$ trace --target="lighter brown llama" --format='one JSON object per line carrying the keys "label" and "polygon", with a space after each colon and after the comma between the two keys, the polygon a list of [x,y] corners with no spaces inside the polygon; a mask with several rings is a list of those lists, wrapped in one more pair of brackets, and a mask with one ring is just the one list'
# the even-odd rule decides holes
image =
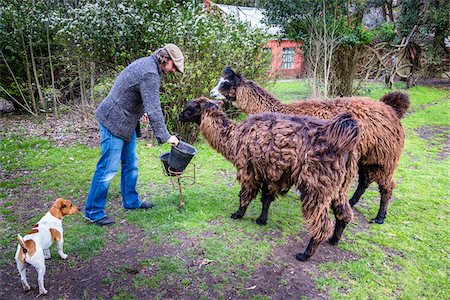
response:
{"label": "lighter brown llama", "polygon": [[179,121],[184,122],[193,122],[200,125],[200,130],[210,145],[231,162],[237,169],[237,179],[241,184],[239,209],[230,216],[235,219],[243,217],[249,204],[261,189],[262,212],[256,222],[261,225],[266,225],[270,203],[279,195],[286,193],[293,184],[301,191],[302,212],[306,227],[312,237],[304,253],[297,253],[296,258],[301,261],[305,261],[315,253],[320,243],[330,237],[333,225],[328,215],[329,207],[333,210],[336,220],[334,232],[329,242],[334,245],[339,241],[345,228],[353,216],[352,210],[346,198],[351,182],[356,174],[357,166],[356,146],[360,137],[358,123],[348,113],[339,115],[329,122],[309,117],[289,116],[276,113],[269,113],[252,116],[242,123],[238,124],[228,119],[220,107],[220,103],[203,97],[188,102],[185,109],[179,114]]}
{"label": "lighter brown llama", "polygon": [[410,105],[409,96],[396,92],[385,95],[377,102],[364,97],[355,97],[339,98],[332,100],[325,100],[313,99],[286,104],[282,103],[267,91],[253,81],[248,80],[234,72],[230,67],[226,67],[218,84],[211,92],[211,96],[217,99],[226,99],[232,101],[236,107],[247,114],[255,114],[263,112],[277,112],[285,114],[304,115],[325,119],[331,119],[340,113],[351,112],[360,125],[361,131],[361,138],[357,148],[359,153],[358,166],[359,182],[356,190],[349,201],[352,207],[358,202],[370,183],[374,181],[378,184],[381,197],[379,209],[376,217],[370,222],[382,224],[386,217],[388,204],[395,186],[393,176],[401,155],[404,144],[404,131],[400,121],[405,114]]}

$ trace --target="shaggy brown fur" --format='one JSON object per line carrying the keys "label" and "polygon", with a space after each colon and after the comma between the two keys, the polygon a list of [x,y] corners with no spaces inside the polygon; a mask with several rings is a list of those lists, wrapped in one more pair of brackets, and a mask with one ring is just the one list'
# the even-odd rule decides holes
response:
{"label": "shaggy brown fur", "polygon": [[226,117],[218,102],[203,97],[188,102],[184,111],[180,113],[179,120],[183,122],[194,122],[200,125],[200,129],[209,144],[237,167],[237,179],[241,185],[239,209],[230,217],[242,219],[249,204],[256,196],[261,188],[262,213],[256,222],[261,225],[266,224],[270,203],[280,194],[286,193],[294,183],[301,192],[302,210],[306,226],[312,238],[305,252],[297,254],[296,258],[304,261],[314,254],[319,244],[330,236],[332,229],[332,223],[328,216],[328,211],[331,206],[336,218],[336,225],[330,242],[336,244],[342,236],[342,232],[353,216],[351,208],[345,196],[356,173],[357,156],[356,147],[360,137],[359,125],[348,113],[339,115],[329,122],[309,117],[291,116],[274,113],[269,113],[251,116],[241,124],[237,124]]}
{"label": "shaggy brown fur", "polygon": [[282,103],[267,91],[254,82],[247,80],[242,76],[235,74],[231,68],[226,67],[218,85],[211,92],[211,96],[218,98],[222,96],[231,101],[242,111],[248,114],[255,114],[263,112],[278,112],[286,114],[314,116],[323,119],[331,119],[340,113],[351,112],[356,120],[358,120],[361,127],[361,139],[358,145],[359,159],[358,163],[359,173],[359,181],[358,186],[350,201],[351,207],[357,203],[371,182],[377,182],[381,196],[378,214],[371,222],[382,224],[386,216],[388,203],[395,185],[393,178],[394,173],[404,146],[404,132],[400,120],[405,114],[410,105],[408,96],[397,92],[388,94],[382,97],[379,102],[373,101],[368,98],[358,97],[339,98],[334,100],[308,100],[287,104]]}

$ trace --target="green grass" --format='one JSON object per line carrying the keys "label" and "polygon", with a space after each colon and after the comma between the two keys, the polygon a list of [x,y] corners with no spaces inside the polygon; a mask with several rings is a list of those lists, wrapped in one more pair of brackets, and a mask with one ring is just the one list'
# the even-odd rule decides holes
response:
{"label": "green grass", "polygon": [[[180,259],[175,257],[167,256],[162,256],[155,259],[144,260],[139,263],[146,269],[150,269],[151,276],[147,276],[139,274],[133,278],[133,283],[137,286],[144,286],[156,289],[160,288],[162,281],[172,281],[176,278],[181,277],[186,273],[184,262]],[[185,285],[189,285],[188,283],[189,278],[183,278],[182,282]]]}
{"label": "green grass", "polygon": [[[256,295],[245,289],[247,280],[263,265],[284,266],[283,260],[271,260],[275,248],[284,247],[292,240],[304,244],[297,236],[303,229],[299,199],[291,192],[272,203],[267,226],[260,227],[253,221],[259,216],[261,205],[258,199],[252,203],[243,219],[234,221],[228,217],[238,208],[239,186],[235,179],[235,168],[203,141],[195,145],[199,152],[194,158],[185,175],[192,175],[195,164],[195,182],[191,187],[192,178],[183,178],[183,196],[186,202],[184,210],[179,210],[179,194],[170,177],[164,176],[158,156],[169,149],[168,145],[148,147],[146,141],[138,141],[138,153],[140,166],[138,188],[142,199],[152,201],[157,205],[149,211],[125,211],[121,208],[119,174],[112,180],[107,209],[119,222],[109,228],[100,228],[86,223],[80,215],[66,218],[64,222],[66,240],[65,251],[70,255],[76,253],[79,260],[69,260],[69,267],[76,268],[102,255],[104,249],[114,243],[123,248],[134,233],[121,232],[122,221],[142,231],[142,244],[138,251],[136,263],[142,271],[134,275],[127,265],[113,268],[100,284],[109,285],[118,278],[132,277],[132,285],[117,290],[114,299],[135,299],[134,290],[153,289],[158,298],[164,298],[167,291],[160,290],[164,284],[170,284],[181,293],[196,292],[190,296],[205,300],[212,293],[219,298],[226,298],[226,292],[231,290],[248,299],[271,299],[270,295]],[[368,226],[363,230],[356,230],[356,224],[350,225],[339,248],[355,255],[354,260],[323,263],[317,266],[320,272],[311,272],[318,289],[325,292],[333,299],[447,299],[450,294],[449,276],[450,230],[448,219],[450,212],[449,189],[449,157],[442,154],[449,135],[450,91],[418,86],[406,91],[400,83],[394,87],[410,95],[412,107],[402,122],[406,132],[406,145],[395,175],[397,185],[385,224]],[[7,265],[14,253],[15,233],[27,231],[39,215],[19,225],[18,204],[22,193],[32,193],[50,206],[54,195],[67,198],[83,207],[90,182],[100,151],[79,145],[68,147],[56,148],[52,142],[1,130],[0,161],[2,174],[8,175],[0,182],[0,248],[2,253],[0,267]],[[297,81],[286,81],[268,87],[285,102],[307,97],[306,83]],[[375,216],[379,203],[378,192],[374,183],[356,207],[366,221]],[[377,100],[388,91],[380,85],[373,84],[365,86],[362,94]],[[150,249],[165,246],[177,254],[158,253],[155,257],[145,258],[139,256]],[[284,276],[279,283],[280,288],[293,284]],[[217,283],[210,286],[205,278],[210,278]],[[189,260],[197,262],[195,266],[185,265]],[[426,140],[420,135],[424,129],[427,133]],[[111,230],[119,232],[111,237]]]}
{"label": "green grass", "polygon": [[306,99],[309,95],[309,91],[308,86],[306,81],[302,80],[287,80],[285,81],[280,81],[273,83],[268,83],[264,86],[279,99],[284,102],[290,102],[301,99]]}
{"label": "green grass", "polygon": [[[330,275],[317,280],[318,286],[329,291],[332,298],[371,299],[400,298],[404,299],[421,298],[445,298],[449,295],[450,289],[448,282],[449,270],[450,230],[444,221],[450,213],[449,200],[449,159],[441,160],[438,156],[449,136],[450,91],[418,86],[408,90],[398,89],[408,94],[412,102],[412,106],[408,115],[403,121],[407,136],[404,152],[395,176],[399,183],[393,195],[397,200],[391,204],[387,222],[382,226],[371,226],[368,232],[355,236],[345,235],[352,242],[339,246],[343,249],[357,253],[362,257],[358,261],[323,264],[322,269]],[[368,220],[377,209],[376,193],[366,193],[364,201],[371,200],[368,211],[357,207]],[[376,100],[389,91],[382,87],[374,85],[363,94]],[[426,140],[419,137],[417,130],[421,128],[428,128],[431,134]],[[340,292],[343,288],[348,291],[344,294]],[[398,255],[389,254],[390,250]]]}

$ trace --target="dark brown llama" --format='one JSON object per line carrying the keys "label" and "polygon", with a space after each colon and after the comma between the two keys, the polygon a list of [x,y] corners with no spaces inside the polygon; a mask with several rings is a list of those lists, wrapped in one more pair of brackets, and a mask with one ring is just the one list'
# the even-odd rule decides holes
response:
{"label": "dark brown llama", "polygon": [[285,194],[294,183],[301,192],[302,211],[306,226],[312,237],[304,253],[299,253],[295,256],[298,260],[305,261],[314,254],[320,243],[330,237],[333,227],[328,215],[329,207],[333,210],[336,220],[334,232],[329,242],[334,245],[339,241],[345,228],[352,218],[353,213],[346,196],[357,169],[357,157],[356,146],[361,135],[358,124],[349,113],[339,115],[330,121],[300,116],[289,116],[276,113],[268,113],[252,116],[242,123],[238,124],[227,118],[220,106],[221,102],[215,101],[203,97],[188,102],[185,109],[179,114],[179,121],[184,122],[193,122],[200,125],[200,130],[210,145],[231,162],[237,169],[237,179],[241,184],[239,209],[230,216],[235,219],[243,217],[249,204],[261,189],[262,212],[256,222],[261,225],[266,225],[270,203],[280,194]]}
{"label": "dark brown llama", "polygon": [[339,98],[332,100],[324,100],[314,99],[285,104],[281,102],[255,82],[246,79],[242,76],[235,73],[230,67],[226,67],[218,84],[211,92],[211,96],[217,99],[226,99],[232,101],[235,106],[247,114],[257,114],[263,112],[277,112],[285,114],[314,116],[323,119],[331,119],[340,113],[351,112],[360,125],[361,131],[361,138],[357,148],[359,153],[358,166],[359,182],[355,192],[349,201],[352,207],[357,203],[372,181],[377,182],[381,196],[379,210],[375,218],[370,222],[382,224],[386,218],[388,204],[395,186],[393,176],[404,146],[404,131],[400,121],[405,114],[410,105],[408,96],[398,92],[390,93],[384,96],[377,102],[364,97],[355,97]]}

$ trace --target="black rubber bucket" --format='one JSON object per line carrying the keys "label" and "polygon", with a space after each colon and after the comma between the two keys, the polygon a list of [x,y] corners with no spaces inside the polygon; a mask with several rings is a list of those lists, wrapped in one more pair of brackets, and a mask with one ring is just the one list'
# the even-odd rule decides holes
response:
{"label": "black rubber bucket", "polygon": [[175,169],[179,171],[184,171],[184,170],[187,166],[193,157],[194,155],[198,153],[196,149],[192,146],[189,144],[182,141],[180,141],[178,145],[175,147],[173,145],[169,156],[169,160],[168,162],[171,169]]}
{"label": "black rubber bucket", "polygon": [[160,155],[160,159],[163,164],[165,171],[168,176],[175,176],[179,171],[172,168],[169,169],[169,160],[170,152],[166,152]]}

